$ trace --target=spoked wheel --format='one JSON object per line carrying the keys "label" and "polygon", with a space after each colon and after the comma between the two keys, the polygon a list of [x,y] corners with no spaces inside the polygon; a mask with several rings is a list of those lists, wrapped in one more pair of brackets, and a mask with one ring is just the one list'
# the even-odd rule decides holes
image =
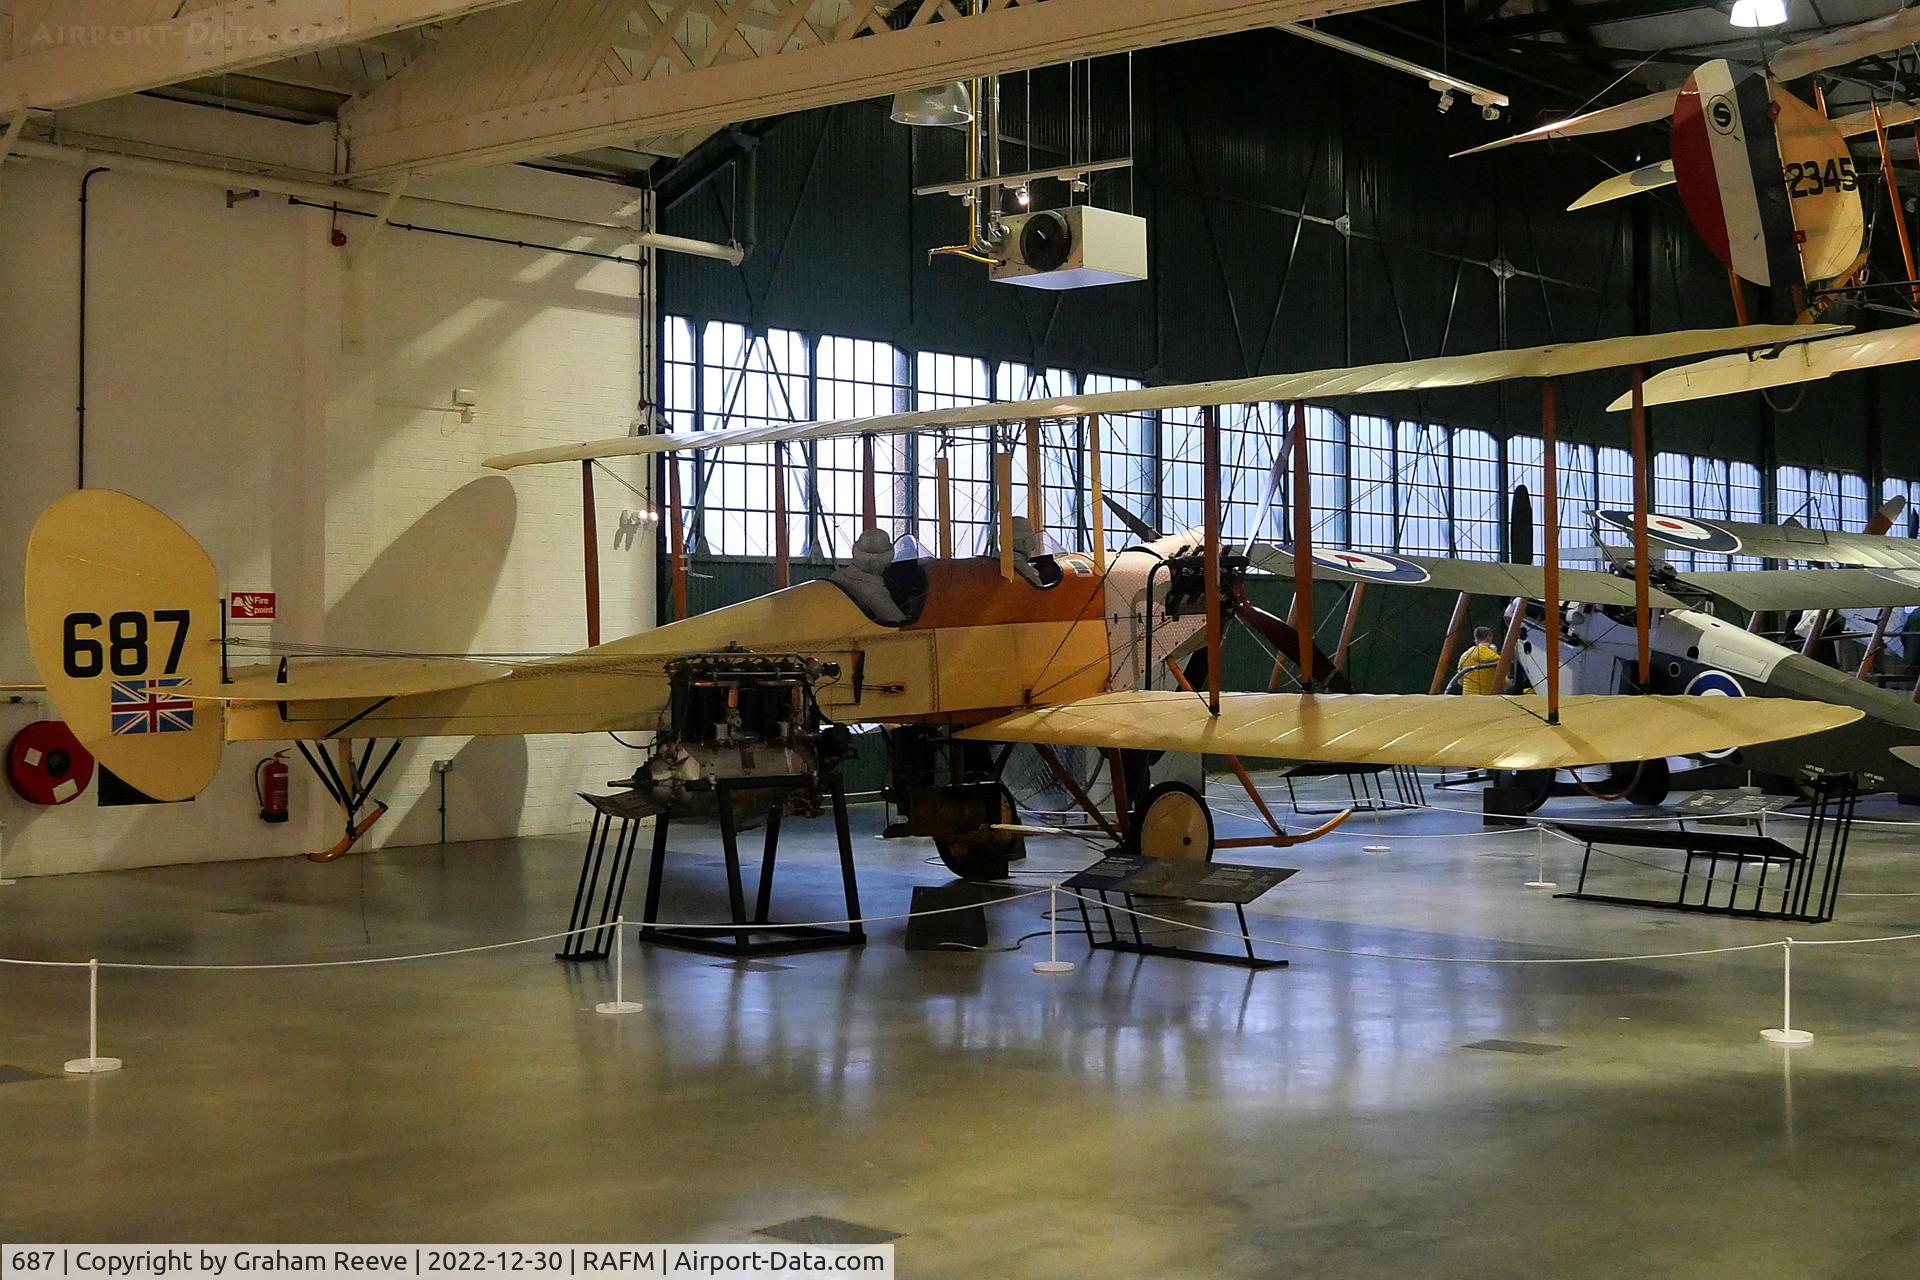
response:
{"label": "spoked wheel", "polygon": [[[1026,857],[1024,835],[984,826],[965,834],[934,838],[935,848],[943,864],[954,874],[964,880],[991,881],[1007,878],[1010,863]],[[1018,822],[1018,813],[1011,799],[1003,796],[1001,806],[1001,823],[1010,824]]]}
{"label": "spoked wheel", "polygon": [[1138,852],[1146,856],[1185,861],[1210,861],[1214,851],[1214,826],[1209,808],[1203,796],[1194,788],[1184,783],[1171,781],[1158,784],[1148,791],[1136,812],[1135,841]]}
{"label": "spoked wheel", "polygon": [[1633,805],[1646,807],[1657,806],[1664,802],[1670,793],[1670,769],[1666,760],[1662,758],[1642,762],[1630,785],[1625,790],[1625,799]]}

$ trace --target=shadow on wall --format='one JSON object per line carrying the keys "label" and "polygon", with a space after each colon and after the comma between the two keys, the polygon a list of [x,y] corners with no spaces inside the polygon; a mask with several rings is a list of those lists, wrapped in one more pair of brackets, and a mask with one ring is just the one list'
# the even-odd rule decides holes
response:
{"label": "shadow on wall", "polygon": [[[384,846],[425,845],[441,842],[440,805],[443,782],[446,800],[446,840],[455,841],[509,837],[520,829],[529,772],[527,738],[518,736],[472,738],[451,755],[451,765],[444,778],[427,772],[427,787],[403,812],[397,807],[382,824],[380,843]],[[405,745],[395,768],[411,765],[427,769],[433,759],[444,759],[445,740],[428,740]]]}
{"label": "shadow on wall", "polygon": [[331,644],[395,650],[458,654],[470,651],[500,583],[516,524],[517,502],[512,483],[502,475],[473,480],[444,498],[383,550],[328,613],[326,633]]}

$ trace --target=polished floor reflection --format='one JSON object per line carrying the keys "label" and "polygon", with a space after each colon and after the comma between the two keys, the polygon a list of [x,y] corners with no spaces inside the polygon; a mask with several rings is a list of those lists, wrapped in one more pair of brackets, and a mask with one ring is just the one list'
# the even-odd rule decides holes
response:
{"label": "polished floor reflection", "polygon": [[[59,1078],[61,1062],[84,1051],[84,977],[0,967],[0,1239],[31,1240],[738,1240],[769,1224],[814,1213],[896,1233],[902,1277],[1253,1276],[1860,1277],[1919,1273],[1920,986],[1909,979],[1920,944],[1796,953],[1796,1020],[1819,1038],[1794,1052],[1762,1044],[1758,1029],[1778,1023],[1779,952],[1578,965],[1496,965],[1442,960],[1640,956],[1780,937],[1781,926],[1564,902],[1525,887],[1541,854],[1532,835],[1484,833],[1468,811],[1387,816],[1297,850],[1239,855],[1302,868],[1251,915],[1259,935],[1299,944],[1290,968],[1265,973],[1062,947],[1077,973],[1035,976],[1046,929],[1044,898],[996,908],[987,952],[906,953],[903,922],[876,924],[867,947],[750,964],[636,947],[626,977],[644,1013],[602,1018],[608,970],[556,964],[550,944],[433,961],[327,970],[105,975],[101,1047],[127,1069],[92,1081]],[[578,840],[555,838],[385,852],[325,866],[285,861],[39,879],[0,889],[0,955],[182,962],[342,959],[470,945],[561,928],[577,874]],[[1837,923],[1793,929],[1802,939],[1920,931],[1919,828],[1862,827]],[[912,886],[946,881],[920,842],[879,842],[875,809],[855,817],[867,911],[904,912]],[[838,888],[823,827],[793,824],[786,844],[788,917],[832,916]],[[714,920],[724,899],[717,857],[688,827],[670,914]],[[1036,842],[1023,884],[1091,860],[1083,845]],[[1555,843],[1544,850],[1549,875],[1570,879],[1578,851]],[[1875,804],[1862,817],[1920,820],[1920,812]]]}

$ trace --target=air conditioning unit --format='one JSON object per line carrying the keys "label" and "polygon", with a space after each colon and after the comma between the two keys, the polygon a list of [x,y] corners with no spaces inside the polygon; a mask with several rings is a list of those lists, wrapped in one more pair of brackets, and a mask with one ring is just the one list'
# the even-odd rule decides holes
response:
{"label": "air conditioning unit", "polygon": [[1145,219],[1091,206],[1079,205],[1006,217],[1002,223],[1005,235],[989,273],[991,279],[1029,287],[1058,290],[1146,280],[1148,273]]}

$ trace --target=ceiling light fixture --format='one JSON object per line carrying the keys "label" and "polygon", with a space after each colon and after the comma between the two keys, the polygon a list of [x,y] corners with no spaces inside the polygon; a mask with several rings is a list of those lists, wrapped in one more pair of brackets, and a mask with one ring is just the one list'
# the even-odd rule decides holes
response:
{"label": "ceiling light fixture", "polygon": [[1729,16],[1730,25],[1742,28],[1767,28],[1780,26],[1788,22],[1789,12],[1787,0],[1734,0]]}
{"label": "ceiling light fixture", "polygon": [[932,87],[898,91],[892,99],[890,118],[896,123],[921,127],[958,127],[974,120],[973,104],[968,90],[962,82],[954,81]]}

